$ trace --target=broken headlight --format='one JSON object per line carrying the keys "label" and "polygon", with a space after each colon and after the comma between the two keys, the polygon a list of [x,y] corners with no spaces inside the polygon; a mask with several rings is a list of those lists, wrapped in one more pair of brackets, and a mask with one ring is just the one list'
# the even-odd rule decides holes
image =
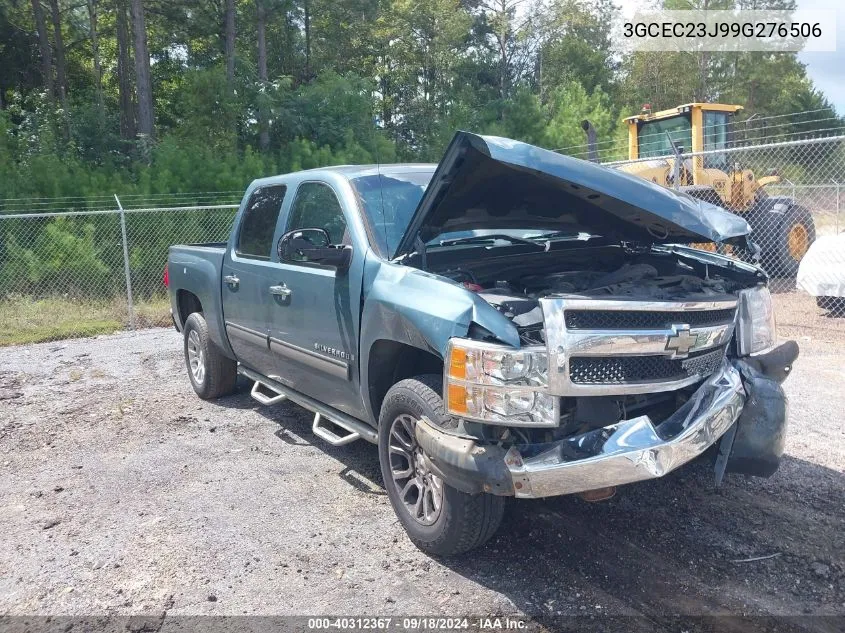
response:
{"label": "broken headlight", "polygon": [[465,339],[454,338],[449,341],[445,362],[444,397],[447,414],[489,423],[516,426],[557,426],[559,419],[559,398],[547,393],[548,379],[548,356],[545,347],[528,347],[517,349]]}
{"label": "broken headlight", "polygon": [[750,289],[744,290],[739,293],[739,316],[737,332],[737,344],[739,356],[744,356],[766,350],[774,346],[776,342],[776,333],[774,313],[771,296],[768,288],[760,286]]}

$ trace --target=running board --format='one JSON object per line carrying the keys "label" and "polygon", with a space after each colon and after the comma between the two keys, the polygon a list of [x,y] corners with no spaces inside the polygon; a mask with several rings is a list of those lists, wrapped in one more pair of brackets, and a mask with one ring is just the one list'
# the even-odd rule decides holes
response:
{"label": "running board", "polygon": [[361,435],[357,432],[344,426],[341,422],[332,419],[326,418],[329,422],[349,433],[341,437],[321,424],[323,417],[319,412],[315,414],[312,426],[312,432],[325,441],[334,446],[341,446],[360,439]]}
{"label": "running board", "polygon": [[[374,444],[378,444],[378,434],[374,429],[365,423],[330,407],[308,396],[286,386],[277,381],[264,376],[239,364],[237,369],[238,373],[257,383],[262,387],[254,386],[251,394],[258,402],[272,404],[285,399],[289,400],[316,414],[311,430],[319,437],[333,445],[342,445],[356,440],[360,438]],[[349,432],[349,435],[339,436],[321,424],[322,418]],[[261,391],[261,387],[268,391],[279,394],[271,397]]]}
{"label": "running board", "polygon": [[[263,405],[268,406],[276,404],[287,399],[286,395],[277,392],[267,385],[257,380],[256,379],[250,393],[251,397]],[[262,391],[261,388],[272,391],[277,394],[274,396],[269,396]]]}

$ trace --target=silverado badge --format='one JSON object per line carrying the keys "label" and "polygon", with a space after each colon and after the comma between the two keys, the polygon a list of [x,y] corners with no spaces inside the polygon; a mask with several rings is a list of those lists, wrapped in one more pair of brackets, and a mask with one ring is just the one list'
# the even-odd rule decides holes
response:
{"label": "silverado badge", "polygon": [[354,360],[354,356],[345,351],[341,350],[322,344],[318,342],[314,342],[314,349],[320,352],[348,361]]}

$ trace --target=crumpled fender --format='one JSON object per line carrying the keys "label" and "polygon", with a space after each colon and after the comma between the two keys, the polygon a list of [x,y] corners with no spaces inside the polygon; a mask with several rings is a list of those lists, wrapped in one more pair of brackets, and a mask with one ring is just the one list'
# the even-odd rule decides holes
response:
{"label": "crumpled fender", "polygon": [[730,447],[725,446],[724,453],[729,455],[726,462],[720,466],[717,461],[717,481],[721,480],[719,470],[768,478],[777,471],[785,446],[788,411],[788,401],[780,383],[785,379],[798,355],[798,345],[793,341],[788,341],[766,354],[734,360],[733,364],[740,371],[747,396],[742,412],[736,423],[735,432],[727,434],[723,440],[731,443]]}
{"label": "crumpled fender", "polygon": [[360,341],[360,366],[362,390],[368,412],[373,415],[366,388],[368,384],[368,360],[372,346],[380,339],[407,344],[444,358],[448,340],[453,337],[466,337],[472,323],[482,327],[504,344],[519,347],[520,341],[516,326],[477,295],[439,276],[410,267],[383,261],[369,253],[365,266]]}

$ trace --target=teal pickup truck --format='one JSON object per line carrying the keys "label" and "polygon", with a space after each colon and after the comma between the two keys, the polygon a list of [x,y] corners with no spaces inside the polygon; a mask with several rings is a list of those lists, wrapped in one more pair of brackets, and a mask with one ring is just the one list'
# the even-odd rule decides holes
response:
{"label": "teal pickup truck", "polygon": [[288,399],[314,412],[313,433],[334,446],[362,439],[377,444],[386,492],[409,537],[423,550],[440,555],[459,554],[485,542],[500,524],[507,495],[528,499],[575,493],[592,502],[613,496],[617,486],[659,477],[699,457],[712,460],[717,484],[728,471],[769,477],[777,469],[784,443],[788,403],[780,386],[799,351],[794,341],[777,346],[767,275],[751,264],[683,245],[704,242],[732,243],[747,248],[747,222],[714,206],[638,178],[512,140],[460,132],[436,165],[337,166],[255,180],[246,191],[228,243],[170,247],[167,269],[174,323],[183,336],[188,377],[200,398],[216,398],[235,391],[238,373],[253,383],[252,396],[266,406]]}

